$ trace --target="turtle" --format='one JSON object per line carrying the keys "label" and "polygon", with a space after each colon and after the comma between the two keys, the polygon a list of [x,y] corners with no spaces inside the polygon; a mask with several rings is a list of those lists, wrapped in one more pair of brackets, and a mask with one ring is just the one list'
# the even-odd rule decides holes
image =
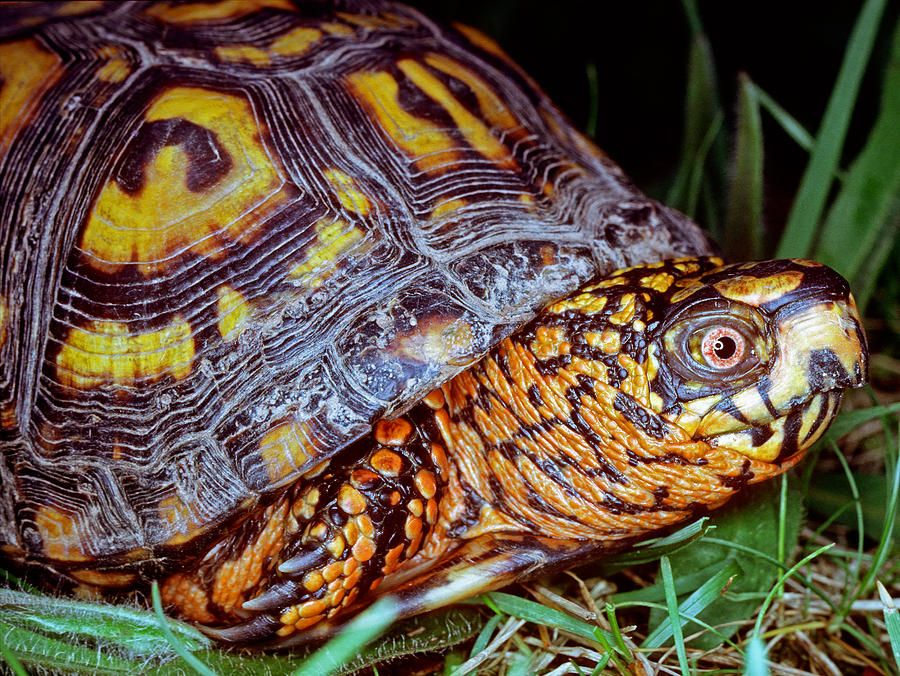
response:
{"label": "turtle", "polygon": [[495,42],[470,26],[437,24],[410,7],[377,0],[212,2],[23,3],[4,6],[0,34],[0,548],[5,562],[57,590],[102,597],[139,593],[158,580],[166,608],[225,643],[279,647],[325,636],[375,599],[390,594],[405,617],[531,576],[580,564],[715,508],[746,486],[778,475],[797,463],[835,416],[844,390],[867,380],[866,338],[847,282],[827,267],[802,259],[725,263],[695,222],[643,195],[612,160],[581,134]]}

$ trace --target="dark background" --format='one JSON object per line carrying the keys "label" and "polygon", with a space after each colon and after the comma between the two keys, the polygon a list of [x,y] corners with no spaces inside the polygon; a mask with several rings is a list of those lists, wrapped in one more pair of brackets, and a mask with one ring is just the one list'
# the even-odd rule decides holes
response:
{"label": "dark background", "polygon": [[[603,0],[433,0],[410,2],[435,19],[468,23],[490,35],[533,77],[581,130],[586,126],[590,104],[586,64],[596,63],[599,88],[599,112],[595,140],[652,196],[662,198],[677,167],[681,145],[687,61],[691,33],[682,3],[672,0],[607,1]],[[699,2],[700,17],[712,47],[728,128],[734,125],[737,74],[743,70],[814,135],[832,90],[853,24],[863,3],[849,1],[823,2],[707,0]],[[762,113],[766,159],[766,220],[771,232],[779,232],[809,155],[782,132],[766,113]],[[844,161],[849,163],[861,147],[877,112],[882,76],[900,3],[891,2],[888,6],[851,126]]]}

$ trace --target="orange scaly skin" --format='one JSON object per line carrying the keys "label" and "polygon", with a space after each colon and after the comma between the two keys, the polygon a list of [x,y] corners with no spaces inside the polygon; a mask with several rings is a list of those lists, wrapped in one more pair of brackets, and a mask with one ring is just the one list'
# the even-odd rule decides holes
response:
{"label": "orange scaly skin", "polygon": [[[794,465],[835,415],[842,387],[861,383],[865,369],[865,344],[847,287],[831,270],[802,260],[724,267],[717,258],[673,261],[618,272],[549,307],[530,324],[492,349],[482,360],[435,391],[405,416],[377,424],[372,435],[334,457],[324,473],[302,480],[261,518],[247,519],[245,530],[215,546],[197,569],[172,575],[163,586],[164,599],[184,616],[197,622],[237,624],[211,633],[229,641],[298,640],[321,635],[384,590],[394,590],[412,612],[453,600],[432,597],[432,590],[451,586],[463,572],[453,561],[459,548],[528,536],[541,542],[538,569],[556,567],[575,543],[599,553],[722,504],[743,485],[770,478]],[[501,574],[463,585],[466,594],[497,587],[528,573],[512,555],[497,553],[486,558]],[[793,326],[815,315],[817,324],[805,339],[797,339]],[[786,363],[796,370],[790,383],[782,383]]]}

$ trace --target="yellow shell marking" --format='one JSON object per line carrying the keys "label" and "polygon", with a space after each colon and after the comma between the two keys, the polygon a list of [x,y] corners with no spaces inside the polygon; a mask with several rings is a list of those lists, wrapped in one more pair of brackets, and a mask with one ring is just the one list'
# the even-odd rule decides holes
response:
{"label": "yellow shell marking", "polygon": [[188,188],[187,175],[190,159],[180,146],[165,145],[146,166],[142,189],[130,195],[113,179],[108,180],[99,195],[82,236],[81,247],[88,255],[89,264],[106,272],[115,271],[121,264],[135,262],[146,277],[159,272],[174,258],[187,251],[216,259],[222,258],[222,250],[229,240],[249,243],[263,225],[265,213],[284,199],[283,180],[260,141],[257,119],[247,100],[234,95],[198,88],[178,87],[164,92],[153,102],[146,114],[146,122],[183,119],[214,133],[216,140],[230,156],[232,164],[227,173],[208,189],[195,191]]}
{"label": "yellow shell marking", "polygon": [[713,284],[714,288],[723,296],[730,299],[740,301],[757,307],[777,299],[800,286],[804,276],[801,271],[789,271],[765,277],[743,276],[733,277]]}
{"label": "yellow shell marking", "polygon": [[335,12],[336,16],[348,23],[364,28],[377,31],[383,29],[393,29],[412,26],[412,21],[389,12],[379,16],[373,16],[361,14],[354,14],[346,12]]}
{"label": "yellow shell marking", "polygon": [[83,328],[76,327],[71,329],[56,359],[58,383],[83,390],[109,383],[130,384],[141,378],[157,379],[167,373],[178,380],[190,374],[194,351],[191,327],[182,319],[177,317],[164,329],[142,333],[132,333],[125,323],[95,320]]}
{"label": "yellow shell marking", "polygon": [[281,36],[270,44],[267,50],[262,49],[253,45],[225,45],[214,48],[215,54],[220,60],[232,62],[243,62],[261,66],[271,65],[273,57],[283,57],[298,56],[307,52],[311,47],[322,35],[321,31],[315,28],[299,27]]}
{"label": "yellow shell marking", "polygon": [[441,202],[435,206],[430,215],[430,219],[434,221],[454,212],[467,205],[465,200],[457,198],[453,198]]}
{"label": "yellow shell marking", "polygon": [[339,169],[327,169],[322,172],[323,177],[328,181],[343,207],[362,216],[367,216],[371,208],[370,202],[363,192],[361,192],[354,179]]}
{"label": "yellow shell marking", "polygon": [[271,61],[269,54],[265,51],[257,47],[250,45],[232,45],[228,46],[217,46],[214,51],[216,56],[222,61],[237,62],[244,62],[256,65],[269,65]]}
{"label": "yellow shell marking", "polygon": [[6,341],[8,317],[8,307],[4,296],[0,295],[0,348],[2,348]]}
{"label": "yellow shell marking", "polygon": [[171,535],[166,541],[166,545],[179,545],[196,537],[201,527],[192,509],[178,495],[171,495],[159,501],[159,516],[162,522],[169,524]]}
{"label": "yellow shell marking", "polygon": [[481,77],[458,62],[442,54],[431,53],[425,56],[425,62],[430,66],[447,74],[465,83],[475,95],[482,115],[493,125],[507,132],[512,132],[523,129],[519,121],[512,113],[509,107],[499,98],[495,92]]}
{"label": "yellow shell marking", "polygon": [[131,66],[128,61],[124,58],[121,51],[117,48],[113,46],[106,46],[96,51],[99,56],[108,60],[106,63],[98,69],[96,76],[99,80],[109,83],[119,83],[126,79],[131,72]]}
{"label": "yellow shell marking", "polygon": [[57,16],[73,16],[89,12],[101,8],[104,3],[100,0],[70,0],[70,1],[62,3],[57,11]]}
{"label": "yellow shell marking", "polygon": [[240,334],[250,315],[250,308],[244,296],[226,284],[217,289],[218,299],[217,305],[218,329],[224,341],[233,342]]}
{"label": "yellow shell marking", "polygon": [[511,59],[495,41],[480,31],[470,26],[460,23],[455,22],[450,24],[458,31],[471,43],[475,46],[497,57],[503,61],[520,75],[535,91],[540,91],[540,89],[535,81],[520,68],[516,62]]}
{"label": "yellow shell marking", "polygon": [[271,52],[280,56],[298,56],[306,53],[317,40],[322,37],[322,33],[319,29],[304,27],[298,27],[274,41],[270,47]]}
{"label": "yellow shell marking", "polygon": [[410,359],[418,362],[443,363],[462,365],[466,363],[467,355],[470,355],[475,336],[472,325],[465,321],[451,316],[434,316],[419,319],[417,325],[406,334],[399,334],[388,348],[390,352],[400,358]]}
{"label": "yellow shell marking", "polygon": [[84,561],[89,558],[84,551],[82,541],[79,534],[76,521],[72,518],[47,505],[42,505],[37,509],[34,520],[34,524],[41,537],[44,555],[56,561]]}
{"label": "yellow shell marking", "polygon": [[4,152],[18,130],[27,125],[30,119],[33,106],[44,92],[57,80],[61,73],[61,59],[55,54],[48,52],[33,38],[0,44],[0,155]]}
{"label": "yellow shell marking", "polygon": [[[316,223],[315,228],[317,239],[315,245],[308,250],[310,254],[308,258],[294,267],[289,274],[290,279],[304,280],[304,285],[308,288],[316,288],[320,286],[328,275],[334,271],[337,262],[364,237],[364,233],[356,227],[342,220],[330,221],[323,219]],[[304,277],[315,274],[311,279],[305,281]]]}
{"label": "yellow shell marking", "polygon": [[398,147],[414,159],[417,166],[425,172],[435,171],[461,162],[461,155],[456,144],[450,136],[428,120],[412,115],[402,108],[398,99],[398,84],[390,74],[385,72],[358,72],[348,75],[346,80],[351,92],[374,117],[385,134],[396,143]]}
{"label": "yellow shell marking", "polygon": [[420,63],[411,59],[401,59],[397,64],[400,70],[430,98],[445,108],[462,134],[472,147],[492,162],[505,169],[514,169],[516,164],[508,149],[493,136],[487,126],[460,103],[440,80],[435,77]]}
{"label": "yellow shell marking", "polygon": [[166,23],[180,24],[201,21],[241,17],[257,11],[265,7],[294,11],[293,5],[287,0],[223,0],[219,2],[198,2],[181,5],[167,2],[163,2],[152,5],[145,13],[150,16]]}
{"label": "yellow shell marking", "polygon": [[339,35],[354,35],[356,30],[344,24],[335,22],[325,22],[318,25],[322,30],[330,34]]}
{"label": "yellow shell marking", "polygon": [[289,422],[278,425],[265,434],[261,440],[259,450],[268,472],[271,481],[276,482],[299,471],[304,464],[317,453],[315,446],[309,439],[307,425]]}

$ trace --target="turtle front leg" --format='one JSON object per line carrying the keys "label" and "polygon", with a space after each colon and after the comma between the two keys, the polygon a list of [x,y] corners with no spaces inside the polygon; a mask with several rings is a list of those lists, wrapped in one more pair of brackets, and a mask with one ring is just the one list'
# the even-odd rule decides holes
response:
{"label": "turtle front leg", "polygon": [[345,449],[314,477],[306,477],[257,517],[248,518],[233,536],[214,545],[195,570],[175,573],[163,582],[162,597],[181,616],[205,625],[232,625],[221,629],[208,629],[216,638],[237,643],[283,639],[336,615],[377,588],[383,579],[416,553],[437,520],[440,495],[449,474],[443,450],[424,439],[418,429],[407,418],[378,422],[370,436]]}

